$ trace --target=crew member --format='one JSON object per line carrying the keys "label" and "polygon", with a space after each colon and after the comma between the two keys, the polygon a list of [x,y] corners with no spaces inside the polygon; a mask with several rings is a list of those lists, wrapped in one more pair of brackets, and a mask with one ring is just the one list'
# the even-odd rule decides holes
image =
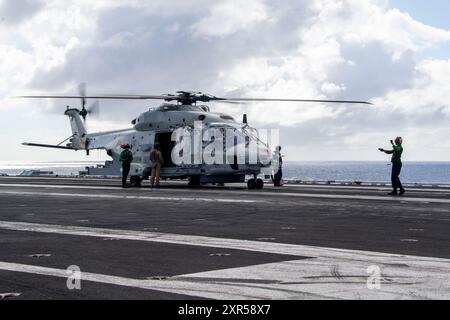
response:
{"label": "crew member", "polygon": [[159,143],[156,143],[153,150],[151,151],[150,156],[150,160],[152,163],[152,169],[150,182],[152,187],[156,185],[156,187],[159,187],[160,183],[160,174],[161,168],[164,163],[163,155],[162,155],[161,151],[161,147]]}
{"label": "crew member", "polygon": [[401,137],[396,137],[394,145],[394,141],[390,140],[393,148],[392,150],[385,150],[381,148],[379,150],[387,154],[392,154],[392,160],[391,158],[392,165],[392,169],[391,178],[393,190],[389,195],[393,195],[394,196],[398,195],[398,188],[400,191],[399,196],[403,195],[406,191],[403,187],[399,177],[401,172],[402,167],[402,163],[401,158],[403,151],[402,145],[403,141]]}
{"label": "crew member", "polygon": [[278,162],[277,170],[273,178],[273,182],[275,187],[281,187],[282,185],[281,180],[282,182],[282,171],[283,161],[281,151],[281,146],[277,146],[275,150],[275,158],[277,158]]}
{"label": "crew member", "polygon": [[121,146],[124,150],[120,153],[119,160],[122,164],[122,185],[123,189],[128,187],[127,182],[127,177],[130,171],[131,163],[133,161],[133,157],[132,153],[129,149],[131,147],[127,144]]}

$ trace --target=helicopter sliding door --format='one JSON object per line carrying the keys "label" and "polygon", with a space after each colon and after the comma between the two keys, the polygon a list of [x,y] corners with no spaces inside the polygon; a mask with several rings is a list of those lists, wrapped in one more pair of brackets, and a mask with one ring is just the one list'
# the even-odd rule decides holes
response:
{"label": "helicopter sliding door", "polygon": [[155,139],[155,143],[159,143],[161,147],[161,152],[163,156],[164,162],[163,168],[166,167],[173,167],[177,166],[173,163],[171,155],[172,149],[173,149],[175,145],[175,141],[171,141],[172,132],[159,132],[161,133],[156,133]]}

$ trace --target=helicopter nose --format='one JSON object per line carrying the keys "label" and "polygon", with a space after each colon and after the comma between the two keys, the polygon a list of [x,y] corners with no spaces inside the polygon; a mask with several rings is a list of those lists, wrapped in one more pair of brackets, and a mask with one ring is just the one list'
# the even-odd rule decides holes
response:
{"label": "helicopter nose", "polygon": [[259,148],[258,146],[258,164],[265,166],[270,165],[271,159],[271,157],[270,152],[268,148],[264,146],[260,146]]}

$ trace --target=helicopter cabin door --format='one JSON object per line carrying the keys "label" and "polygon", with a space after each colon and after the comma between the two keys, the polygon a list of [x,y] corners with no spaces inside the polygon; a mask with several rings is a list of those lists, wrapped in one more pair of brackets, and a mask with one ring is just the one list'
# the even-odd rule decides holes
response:
{"label": "helicopter cabin door", "polygon": [[159,143],[161,147],[161,152],[164,160],[164,164],[162,167],[174,167],[177,166],[173,163],[171,155],[172,149],[173,149],[175,145],[175,141],[171,141],[172,133],[173,132],[158,132],[160,133],[156,133],[155,140],[155,144]]}

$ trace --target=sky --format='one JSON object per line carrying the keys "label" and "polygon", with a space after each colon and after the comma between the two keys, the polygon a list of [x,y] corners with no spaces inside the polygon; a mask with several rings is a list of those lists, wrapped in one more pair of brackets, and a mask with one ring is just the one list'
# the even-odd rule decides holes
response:
{"label": "sky", "polygon": [[[450,21],[445,15],[450,9],[450,2],[442,0],[427,1],[413,0],[248,0],[244,2],[236,0],[173,0],[169,1],[107,0],[90,1],[86,0],[0,0],[0,147],[3,152],[0,161],[43,161],[98,160],[107,158],[104,152],[94,152],[89,158],[82,152],[30,148],[21,145],[23,141],[56,144],[71,135],[68,119],[63,115],[66,105],[79,106],[79,101],[22,100],[13,97],[28,94],[76,94],[78,83],[87,82],[88,94],[158,94],[186,90],[201,91],[218,96],[235,97],[287,98],[364,100],[372,102],[374,106],[352,105],[261,103],[242,105],[211,104],[212,111],[228,113],[238,119],[247,112],[250,125],[262,128],[278,128],[287,161],[378,161],[389,160],[376,150],[380,147],[388,148],[390,139],[404,136],[405,161],[450,161]],[[100,101],[100,116],[88,118],[88,131],[97,131],[130,128],[130,121],[140,113],[160,103],[156,101]]]}
{"label": "sky", "polygon": [[431,25],[436,27],[445,29],[450,30],[450,21],[448,18],[448,12],[450,12],[450,2],[443,0],[426,1],[420,0],[389,0],[389,8],[396,8],[402,11],[411,15],[414,19],[423,23]]}

